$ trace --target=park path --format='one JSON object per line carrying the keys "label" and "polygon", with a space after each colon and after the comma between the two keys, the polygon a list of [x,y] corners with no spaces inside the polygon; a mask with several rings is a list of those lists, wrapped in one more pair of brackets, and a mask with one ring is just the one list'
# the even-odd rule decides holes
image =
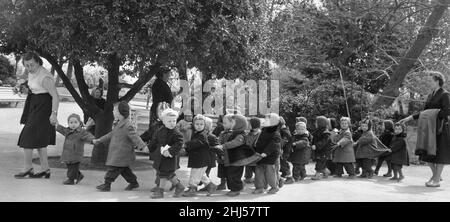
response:
{"label": "park path", "polygon": [[[85,178],[80,184],[73,186],[65,186],[61,184],[65,177],[66,169],[52,169],[51,179],[14,179],[13,175],[21,169],[23,159],[21,150],[16,146],[21,127],[18,123],[23,108],[0,108],[0,201],[90,201],[182,201],[217,201],[236,202],[245,201],[256,202],[279,201],[283,202],[326,201],[366,201],[385,202],[450,201],[450,172],[450,167],[446,168],[443,175],[444,182],[440,188],[426,188],[423,183],[429,178],[429,169],[425,166],[412,165],[404,169],[406,179],[400,183],[392,182],[382,177],[376,177],[370,180],[357,179],[353,180],[332,178],[327,180],[315,181],[308,179],[302,182],[290,185],[285,185],[276,195],[255,195],[251,194],[252,185],[248,185],[239,197],[232,198],[224,196],[225,190],[208,198],[203,193],[194,198],[173,198],[169,195],[163,200],[153,200],[149,198],[154,179],[154,170],[136,171],[141,187],[134,191],[128,192],[122,189],[128,184],[120,177],[113,185],[110,193],[96,192],[95,187],[101,183],[105,172],[93,170],[84,171]],[[81,111],[75,103],[61,103],[60,106],[58,119],[60,123],[66,123],[67,116],[74,112],[81,114]],[[182,158],[181,169],[177,172],[183,183],[187,184],[189,171],[186,167],[188,159]],[[63,137],[58,134],[57,139],[57,145],[49,147],[49,155],[60,155]],[[314,165],[310,163],[307,167],[308,174],[313,174]],[[212,172],[214,182],[219,182],[214,168]],[[88,155],[93,146],[86,145],[86,155]],[[138,158],[148,158],[145,156],[138,156]],[[35,170],[39,170],[39,166],[35,166]],[[386,168],[382,168],[381,172],[385,172]]]}

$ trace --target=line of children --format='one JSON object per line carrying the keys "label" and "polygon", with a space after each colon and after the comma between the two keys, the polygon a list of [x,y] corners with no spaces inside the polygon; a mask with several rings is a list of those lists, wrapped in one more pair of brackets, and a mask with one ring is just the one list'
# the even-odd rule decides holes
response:
{"label": "line of children", "polygon": [[[360,177],[371,178],[374,174],[371,160],[385,154],[378,162],[387,161],[389,170],[386,176],[390,174],[390,169],[394,170],[394,176],[390,179],[399,181],[403,180],[402,165],[409,165],[405,139],[406,134],[405,125],[395,124],[393,136],[389,139],[392,134],[392,121],[384,121],[385,133],[379,137],[384,144],[388,144],[392,151],[387,153],[385,148],[378,149],[377,139],[371,129],[372,123],[368,118],[361,122],[362,135],[354,144],[350,130],[351,122],[347,117],[341,118],[339,131],[330,132],[330,122],[325,116],[316,117],[316,131],[311,135],[308,130],[306,117],[298,117],[292,137],[281,117],[274,113],[266,114],[263,124],[259,118],[250,119],[251,130],[247,134],[247,121],[244,116],[237,114],[228,114],[223,117],[223,130],[217,138],[212,132],[212,120],[202,115],[195,116],[192,126],[193,134],[185,144],[188,155],[188,166],[191,170],[188,191],[176,176],[176,171],[179,167],[179,152],[183,144],[183,136],[176,126],[178,113],[170,108],[163,111],[160,116],[162,126],[157,129],[148,145],[152,157],[157,180],[151,198],[163,198],[165,185],[170,182],[175,189],[174,197],[195,197],[201,182],[210,196],[216,190],[230,189],[227,195],[232,197],[239,195],[243,188],[242,175],[246,168],[245,179],[248,184],[254,172],[255,194],[263,193],[270,186],[269,194],[276,194],[281,186],[278,166],[281,160],[281,176],[286,178],[287,185],[307,178],[305,166],[310,162],[313,152],[316,163],[315,174],[311,179],[316,180],[328,177],[327,164],[331,160],[335,165],[335,177],[342,177],[344,167],[351,180],[356,177],[354,164],[358,158],[362,164],[363,171]],[[109,141],[107,163],[108,168],[104,183],[96,188],[101,191],[110,191],[112,182],[121,174],[129,184],[124,190],[130,190],[140,187],[130,165],[135,159],[134,146],[143,149],[146,145],[136,133],[129,119],[130,108],[127,103],[121,102],[114,105],[114,117],[116,122],[112,131],[103,137],[96,139],[82,128],[82,122],[79,116],[75,114],[69,115],[67,128],[57,124],[57,130],[66,137],[63,148],[62,161],[67,164],[67,179],[63,184],[77,184],[85,177],[79,170],[79,165],[83,156],[84,143],[104,143]],[[216,167],[216,160],[221,181],[218,187],[211,181],[206,169]],[[289,163],[293,165],[291,174]],[[376,173],[380,169],[377,165]]]}

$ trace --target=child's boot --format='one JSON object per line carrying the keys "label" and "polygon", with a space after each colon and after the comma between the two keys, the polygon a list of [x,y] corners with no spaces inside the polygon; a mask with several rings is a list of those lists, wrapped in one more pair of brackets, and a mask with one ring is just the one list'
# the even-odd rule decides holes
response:
{"label": "child's boot", "polygon": [[152,199],[157,199],[164,198],[164,190],[163,188],[155,187],[155,190],[151,196]]}
{"label": "child's boot", "polygon": [[185,188],[178,179],[179,178],[172,178],[171,181],[173,186],[175,186],[175,192],[173,196],[173,197],[178,198],[176,197],[181,197],[184,193]]}
{"label": "child's boot", "polygon": [[76,184],[78,184],[84,177],[84,175],[80,172],[79,171],[78,178],[76,180]]}
{"label": "child's boot", "polygon": [[70,179],[68,179],[62,183],[65,185],[74,185],[75,184],[74,180]]}
{"label": "child's boot", "polygon": [[160,187],[160,179],[158,176],[155,180],[155,182],[156,186],[151,189],[150,191],[153,192],[157,191]]}
{"label": "child's boot", "polygon": [[207,196],[209,196],[214,193],[217,189],[217,185],[215,185],[215,184],[211,182],[204,187],[206,188],[208,193]]}
{"label": "child's boot", "polygon": [[197,188],[198,187],[189,187],[188,191],[184,192],[182,196],[185,197],[192,197],[196,196]]}
{"label": "child's boot", "polygon": [[287,177],[286,182],[285,180],[285,184],[293,184],[295,182],[293,178],[291,177]]}
{"label": "child's boot", "polygon": [[319,172],[315,172],[317,173],[310,179],[315,180],[320,180],[321,178],[321,174]]}
{"label": "child's boot", "polygon": [[111,188],[111,183],[109,182],[105,182],[105,183],[100,185],[96,187],[99,191],[105,192],[109,192]]}
{"label": "child's boot", "polygon": [[125,189],[126,191],[130,191],[134,189],[139,187],[139,185],[137,181],[130,183],[129,184]]}
{"label": "child's boot", "polygon": [[217,190],[226,190],[227,189],[226,184],[226,179],[222,178],[221,181],[222,182],[218,185]]}

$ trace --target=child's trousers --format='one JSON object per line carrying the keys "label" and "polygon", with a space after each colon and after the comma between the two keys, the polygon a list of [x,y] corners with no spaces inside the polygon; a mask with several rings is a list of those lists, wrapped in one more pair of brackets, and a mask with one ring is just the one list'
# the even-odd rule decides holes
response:
{"label": "child's trousers", "polygon": [[316,159],[316,163],[315,168],[316,172],[323,173],[325,172],[327,160],[325,159]]}
{"label": "child's trousers", "polygon": [[278,172],[275,165],[261,164],[262,165],[257,165],[255,171],[255,189],[263,189],[265,188],[267,184],[272,188],[277,188],[278,186],[278,180],[276,174],[278,174]]}
{"label": "child's trousers", "polygon": [[191,168],[189,183],[189,186],[192,187],[196,187],[199,185],[200,181],[204,184],[206,185],[210,183],[211,182],[209,178],[206,175],[206,173],[207,167],[204,167],[200,168]]}
{"label": "child's trousers", "polygon": [[344,168],[348,175],[352,176],[355,175],[355,169],[353,163],[336,163],[336,167],[335,171],[336,175],[340,175],[344,174]]}
{"label": "child's trousers", "polygon": [[305,178],[307,176],[305,166],[305,164],[301,164],[293,163],[293,177],[294,179]]}
{"label": "child's trousers", "polygon": [[285,178],[291,176],[291,171],[290,166],[287,160],[287,159],[282,156],[281,155],[280,162],[280,167],[281,177]]}
{"label": "child's trousers", "polygon": [[105,182],[110,183],[114,182],[120,174],[128,183],[137,183],[137,178],[136,176],[129,167],[124,167],[108,166],[108,170],[105,176]]}
{"label": "child's trousers", "polygon": [[373,165],[372,159],[365,158],[361,158],[363,159],[360,159],[360,163],[362,164],[362,172],[363,170],[362,174],[365,175],[369,175],[373,174],[374,170],[372,168],[372,163]]}
{"label": "child's trousers", "polygon": [[233,191],[237,192],[242,190],[243,188],[242,175],[243,177],[244,166],[227,166],[226,169],[227,187],[232,191]]}
{"label": "child's trousers", "polygon": [[79,170],[80,161],[76,163],[66,163],[67,169],[67,177],[72,180],[78,179],[81,173]]}
{"label": "child's trousers", "polygon": [[250,179],[252,178],[254,173],[255,173],[255,170],[256,166],[245,166],[245,176],[244,174],[245,179]]}

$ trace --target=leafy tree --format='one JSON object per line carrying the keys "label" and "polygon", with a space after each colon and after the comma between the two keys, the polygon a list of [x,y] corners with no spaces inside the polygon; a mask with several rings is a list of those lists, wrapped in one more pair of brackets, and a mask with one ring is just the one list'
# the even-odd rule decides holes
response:
{"label": "leafy tree", "polygon": [[[17,0],[14,5],[11,1],[0,1],[0,44],[2,52],[23,52],[29,49],[35,50],[52,65],[67,88],[83,111],[94,116],[96,123],[96,137],[102,136],[111,130],[113,104],[120,100],[129,101],[150,80],[152,76],[169,68],[178,68],[181,72],[190,67],[197,67],[208,76],[225,77],[245,76],[251,74],[260,61],[259,54],[253,49],[259,44],[255,37],[258,33],[253,24],[257,17],[257,1],[248,1],[190,0],[186,1],[168,0],[147,1],[141,0],[76,1],[62,0],[27,1]],[[107,69],[107,100],[105,110],[100,110],[94,103],[83,75],[83,64],[98,63]],[[120,85],[118,81],[121,66],[129,68],[138,79],[123,97],[119,97]],[[58,58],[70,61],[73,65],[74,73],[80,94],[75,89],[66,74],[61,68]],[[93,148],[92,163],[103,163],[106,158],[107,150],[106,146],[101,145]]]}
{"label": "leafy tree", "polygon": [[0,80],[5,84],[7,79],[10,77],[14,77],[14,67],[10,64],[9,60],[5,57],[6,56],[0,55]]}

